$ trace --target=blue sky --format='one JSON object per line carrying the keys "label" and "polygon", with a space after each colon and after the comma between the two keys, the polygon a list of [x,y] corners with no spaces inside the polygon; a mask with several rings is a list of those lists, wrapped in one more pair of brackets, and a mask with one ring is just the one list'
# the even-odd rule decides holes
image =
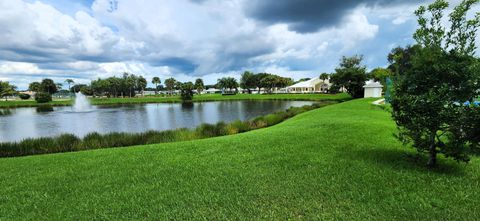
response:
{"label": "blue sky", "polygon": [[243,71],[268,72],[297,79],[317,76],[323,72],[333,72],[342,55],[362,54],[369,69],[387,66],[386,54],[394,47],[411,44],[416,22],[412,12],[424,1],[412,0],[345,0],[341,1],[323,0],[142,0],[135,1],[126,0],[0,0],[0,76],[0,80],[7,80],[25,90],[29,82],[47,77],[62,82],[67,78],[72,78],[79,83],[87,83],[92,79],[117,75],[126,72],[142,75],[148,79],[157,76],[163,80],[171,76],[182,81],[192,81],[200,76],[208,83],[215,83],[217,78],[224,76],[239,77]]}

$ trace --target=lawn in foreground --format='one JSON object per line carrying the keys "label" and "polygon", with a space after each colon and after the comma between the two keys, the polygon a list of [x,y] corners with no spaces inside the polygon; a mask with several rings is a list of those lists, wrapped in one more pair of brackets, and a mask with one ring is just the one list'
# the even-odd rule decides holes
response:
{"label": "lawn in foreground", "polygon": [[[352,97],[345,93],[338,94],[270,94],[266,95],[262,94],[240,94],[228,96],[223,96],[220,94],[214,94],[194,95],[194,102],[214,101],[237,100],[310,100],[314,101],[323,100],[348,100]],[[128,104],[151,103],[165,103],[182,102],[179,96],[166,97],[148,96],[143,97],[139,96],[140,97],[128,98],[93,98],[89,100],[95,105],[107,105]],[[43,105],[62,106],[67,106],[73,104],[72,100],[55,100],[46,104],[39,104],[32,100],[22,101],[24,100],[16,100],[12,101],[0,101],[0,108],[30,107],[34,107]]]}
{"label": "lawn in foreground", "polygon": [[187,142],[25,157],[0,159],[0,219],[221,219],[332,219],[361,220],[370,219],[383,220],[398,219],[402,220],[419,219],[433,220],[476,219],[480,218],[480,211],[476,209],[480,202],[480,160],[476,158],[467,166],[440,159],[441,169],[434,171],[425,170],[422,162],[416,162],[409,155],[412,151],[403,147],[392,137],[395,127],[388,113],[370,104],[371,99],[351,101],[311,111],[272,127],[237,135]]}

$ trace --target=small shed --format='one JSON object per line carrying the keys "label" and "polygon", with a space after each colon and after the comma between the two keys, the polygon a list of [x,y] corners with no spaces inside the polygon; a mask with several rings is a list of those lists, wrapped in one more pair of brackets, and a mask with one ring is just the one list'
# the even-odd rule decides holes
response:
{"label": "small shed", "polygon": [[379,82],[376,82],[371,80],[371,81],[366,82],[366,84],[364,87],[364,97],[367,98],[378,98],[382,97],[382,93],[383,87]]}

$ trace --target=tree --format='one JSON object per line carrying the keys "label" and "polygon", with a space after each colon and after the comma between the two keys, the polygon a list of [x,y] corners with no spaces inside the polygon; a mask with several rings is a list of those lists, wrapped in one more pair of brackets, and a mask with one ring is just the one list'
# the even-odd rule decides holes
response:
{"label": "tree", "polygon": [[331,76],[331,81],[336,87],[340,88],[344,87],[350,95],[354,98],[359,98],[363,97],[363,87],[367,78],[366,71],[366,67],[360,64],[363,60],[363,56],[356,56],[350,57],[342,57],[339,67],[335,69],[336,73]]}
{"label": "tree", "polygon": [[280,83],[280,77],[277,77],[279,76],[269,74],[269,75],[266,76],[262,78],[260,82],[260,86],[265,89],[268,93],[272,93],[272,89],[276,87],[276,85]]}
{"label": "tree", "polygon": [[256,87],[256,84],[255,79],[256,81],[255,75],[254,73],[247,71],[246,71],[242,74],[240,82],[240,87],[247,90],[250,95],[252,93],[250,89]]}
{"label": "tree", "polygon": [[10,84],[9,82],[5,81],[4,82],[0,81],[0,98],[5,98],[5,101],[7,101],[7,97],[10,96],[14,95],[16,92],[16,86]]}
{"label": "tree", "polygon": [[45,92],[51,95],[57,92],[58,90],[57,84],[52,80],[50,79],[43,79],[41,83],[40,84],[40,90],[41,92]]}
{"label": "tree", "polygon": [[31,91],[35,92],[39,92],[40,90],[41,84],[38,82],[32,82],[31,84],[30,82],[28,89]]}
{"label": "tree", "polygon": [[168,90],[170,94],[173,94],[173,89],[174,91],[177,81],[173,78],[169,78],[167,79],[166,79],[164,83],[167,90]]}
{"label": "tree", "polygon": [[193,90],[195,89],[194,84],[191,82],[181,83],[181,90],[180,88],[181,94],[181,98],[183,102],[191,102],[193,99],[194,94]]}
{"label": "tree", "polygon": [[85,84],[77,84],[73,86],[72,86],[70,90],[70,92],[76,93],[81,91],[82,87],[83,88],[88,86]]}
{"label": "tree", "polygon": [[55,83],[56,87],[57,87],[57,91],[58,91],[62,90],[63,86],[63,84],[61,83]]}
{"label": "tree", "polygon": [[155,94],[158,94],[158,84],[161,84],[161,81],[159,77],[153,77],[152,80],[152,84],[156,85],[155,86]]}
{"label": "tree", "polygon": [[389,77],[391,77],[392,73],[390,69],[382,68],[379,67],[372,70],[369,75],[370,75],[370,78],[372,78],[376,81],[380,82],[383,86],[383,91],[386,91],[386,85],[387,87],[386,79]]}
{"label": "tree", "polygon": [[322,73],[319,77],[323,82],[324,84],[326,79],[327,80],[328,80],[330,75],[326,73]]}
{"label": "tree", "polygon": [[194,87],[197,91],[198,94],[200,94],[204,89],[205,88],[204,83],[202,79],[198,78],[199,79],[196,79],[194,86]]}
{"label": "tree", "polygon": [[68,84],[68,89],[70,92],[71,87],[72,86],[70,85],[75,83],[73,79],[66,79],[65,82],[66,83]]}
{"label": "tree", "polygon": [[[229,77],[223,77],[225,78],[218,79],[217,82],[217,86],[223,89],[223,90],[228,89],[229,91],[230,92],[235,91],[235,93],[238,86],[239,86],[237,80],[235,78]],[[236,90],[233,90],[234,89]]]}
{"label": "tree", "polygon": [[262,82],[261,82],[263,78],[267,77],[270,74],[266,73],[257,73],[259,74],[255,74],[253,80],[254,84],[253,82],[254,87],[257,87],[258,89],[258,94],[260,94],[262,86]]}
{"label": "tree", "polygon": [[145,89],[147,85],[147,81],[143,76],[139,76],[136,80],[136,89],[143,95]]}
{"label": "tree", "polygon": [[437,154],[441,154],[459,161],[468,162],[470,153],[479,148],[480,144],[479,131],[480,108],[473,105],[463,104],[467,101],[471,103],[480,93],[480,60],[474,56],[475,50],[476,31],[480,25],[480,13],[470,20],[466,20],[466,14],[478,0],[464,0],[457,6],[449,16],[450,26],[448,30],[443,25],[443,11],[450,7],[447,1],[437,0],[427,7],[422,6],[416,11],[419,27],[413,36],[417,45],[394,49],[389,56],[390,68],[393,72],[392,114],[399,131],[396,137],[405,144],[411,144],[420,153],[428,153],[428,167],[435,167],[437,163]]}

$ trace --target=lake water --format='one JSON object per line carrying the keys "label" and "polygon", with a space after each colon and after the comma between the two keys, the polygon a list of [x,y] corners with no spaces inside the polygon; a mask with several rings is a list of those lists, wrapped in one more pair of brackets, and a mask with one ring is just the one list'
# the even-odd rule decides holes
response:
{"label": "lake water", "polygon": [[192,128],[204,123],[230,122],[238,119],[245,120],[295,106],[310,105],[314,102],[304,101],[222,101],[216,102],[193,103],[193,106],[186,106],[178,103],[170,104],[147,104],[112,106],[94,106],[92,110],[83,112],[75,112],[72,107],[34,108],[0,109],[0,142],[17,141],[32,137],[48,137],[68,133],[82,137],[91,132],[107,133],[112,132],[141,132],[149,130],[167,130],[179,128]]}

